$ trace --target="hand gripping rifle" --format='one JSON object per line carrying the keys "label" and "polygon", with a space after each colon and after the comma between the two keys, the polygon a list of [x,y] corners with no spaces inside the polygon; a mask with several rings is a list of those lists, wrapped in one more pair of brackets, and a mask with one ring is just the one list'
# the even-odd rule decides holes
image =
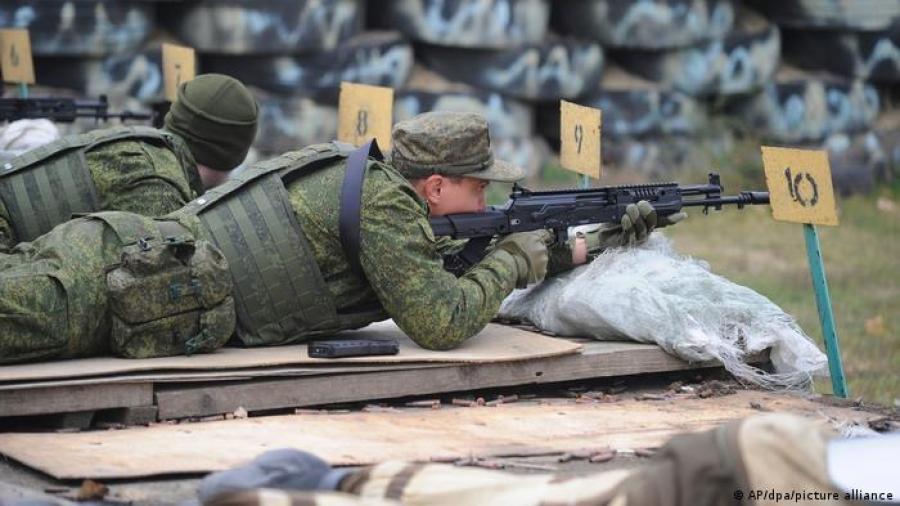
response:
{"label": "hand gripping rifle", "polygon": [[546,191],[531,191],[515,184],[509,200],[503,206],[491,206],[484,212],[455,214],[431,218],[430,223],[435,235],[470,239],[464,250],[454,257],[446,269],[459,274],[482,259],[492,237],[547,228],[555,233],[556,244],[566,242],[568,227],[600,223],[619,223],[628,205],[645,199],[654,207],[659,218],[680,212],[685,207],[703,207],[704,215],[712,208],[720,211],[723,205],[736,205],[739,209],[747,205],[769,204],[769,192],[745,191],[733,196],[724,196],[719,174],[709,173],[709,184],[681,186],[674,182],[615,186],[594,188]]}
{"label": "hand gripping rifle", "polygon": [[124,111],[120,113],[108,113],[108,101],[106,95],[101,95],[98,100],[79,100],[68,98],[0,98],[0,121],[14,121],[22,119],[33,119],[44,118],[59,122],[72,122],[81,117],[93,118],[97,121],[106,121],[112,118],[117,118],[121,120],[149,120],[153,117],[151,113]]}

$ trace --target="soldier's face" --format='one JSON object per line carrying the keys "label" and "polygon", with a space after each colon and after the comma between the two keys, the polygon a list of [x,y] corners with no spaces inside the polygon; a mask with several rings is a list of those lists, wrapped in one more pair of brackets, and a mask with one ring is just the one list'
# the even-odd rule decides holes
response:
{"label": "soldier's face", "polygon": [[431,214],[438,216],[449,214],[479,212],[484,211],[486,207],[486,190],[490,182],[475,178],[463,177],[461,178],[444,178],[438,206],[432,206]]}
{"label": "soldier's face", "polygon": [[442,216],[448,214],[475,212],[482,212],[486,207],[486,191],[489,181],[466,177],[460,177],[452,178],[440,175],[432,175],[426,178],[413,181],[413,186],[421,197],[426,200],[429,206],[429,212],[431,216]]}

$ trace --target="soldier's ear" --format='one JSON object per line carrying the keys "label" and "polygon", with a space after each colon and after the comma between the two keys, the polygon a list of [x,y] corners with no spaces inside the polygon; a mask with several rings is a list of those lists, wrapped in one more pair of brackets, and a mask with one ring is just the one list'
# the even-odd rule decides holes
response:
{"label": "soldier's ear", "polygon": [[444,178],[436,173],[427,178],[424,186],[426,195],[425,196],[426,200],[431,204],[437,203],[440,200],[444,182]]}

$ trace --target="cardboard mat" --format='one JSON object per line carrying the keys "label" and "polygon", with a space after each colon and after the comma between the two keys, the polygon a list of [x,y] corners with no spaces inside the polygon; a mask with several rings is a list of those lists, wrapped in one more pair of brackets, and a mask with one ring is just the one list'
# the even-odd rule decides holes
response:
{"label": "cardboard mat", "polygon": [[396,459],[420,461],[544,454],[607,446],[621,450],[659,446],[676,433],[704,430],[731,420],[760,413],[750,403],[771,411],[784,411],[841,422],[865,421],[878,415],[826,405],[795,396],[754,391],[740,391],[735,394],[711,399],[687,398],[664,401],[622,400],[614,403],[580,404],[570,400],[536,401],[492,407],[395,410],[338,414],[302,414],[171,425],[166,424],[122,430],[75,433],[11,433],[0,436],[0,453],[59,479],[109,479],[197,473],[226,469],[243,463],[268,450],[287,446],[311,452],[334,464],[357,465]]}
{"label": "cardboard mat", "polygon": [[215,353],[151,359],[127,359],[104,357],[4,366],[0,366],[0,383],[57,380],[67,378],[83,378],[152,371],[211,371],[294,365],[314,367],[332,367],[342,365],[425,363],[488,363],[534,359],[574,353],[581,349],[579,344],[563,339],[557,339],[508,326],[489,324],[482,332],[467,340],[461,347],[447,351],[431,351],[423,349],[410,340],[391,320],[373,324],[359,330],[340,333],[339,338],[395,338],[400,344],[400,353],[394,356],[360,357],[333,359],[314,359],[307,355],[307,344],[251,348],[222,348]]}

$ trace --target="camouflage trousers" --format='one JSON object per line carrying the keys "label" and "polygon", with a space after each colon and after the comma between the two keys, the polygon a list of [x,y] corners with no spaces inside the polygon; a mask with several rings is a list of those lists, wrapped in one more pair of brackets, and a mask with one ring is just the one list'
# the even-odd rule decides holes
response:
{"label": "camouflage trousers", "polygon": [[[223,506],[318,505],[322,506],[403,504],[440,506],[512,504],[526,506],[575,504],[585,506],[615,505],[664,506],[760,504],[777,504],[774,500],[750,500],[750,492],[759,490],[838,492],[828,480],[826,468],[826,443],[835,434],[822,424],[792,415],[769,414],[734,422],[708,432],[675,436],[648,465],[635,469],[609,471],[575,477],[549,475],[516,475],[498,471],[455,467],[447,465],[386,462],[353,474],[343,480],[340,492],[293,492],[265,489],[233,493],[214,498],[207,505]],[[794,504],[844,504],[810,499],[807,503],[800,501]]]}
{"label": "camouflage trousers", "polygon": [[234,330],[234,310],[227,264],[219,251],[204,241],[195,242],[191,230],[171,221],[162,221],[124,212],[103,212],[63,223],[34,241],[19,243],[7,253],[0,252],[0,364],[28,361],[92,356],[112,353],[119,356],[140,358],[208,351],[223,345]]}

